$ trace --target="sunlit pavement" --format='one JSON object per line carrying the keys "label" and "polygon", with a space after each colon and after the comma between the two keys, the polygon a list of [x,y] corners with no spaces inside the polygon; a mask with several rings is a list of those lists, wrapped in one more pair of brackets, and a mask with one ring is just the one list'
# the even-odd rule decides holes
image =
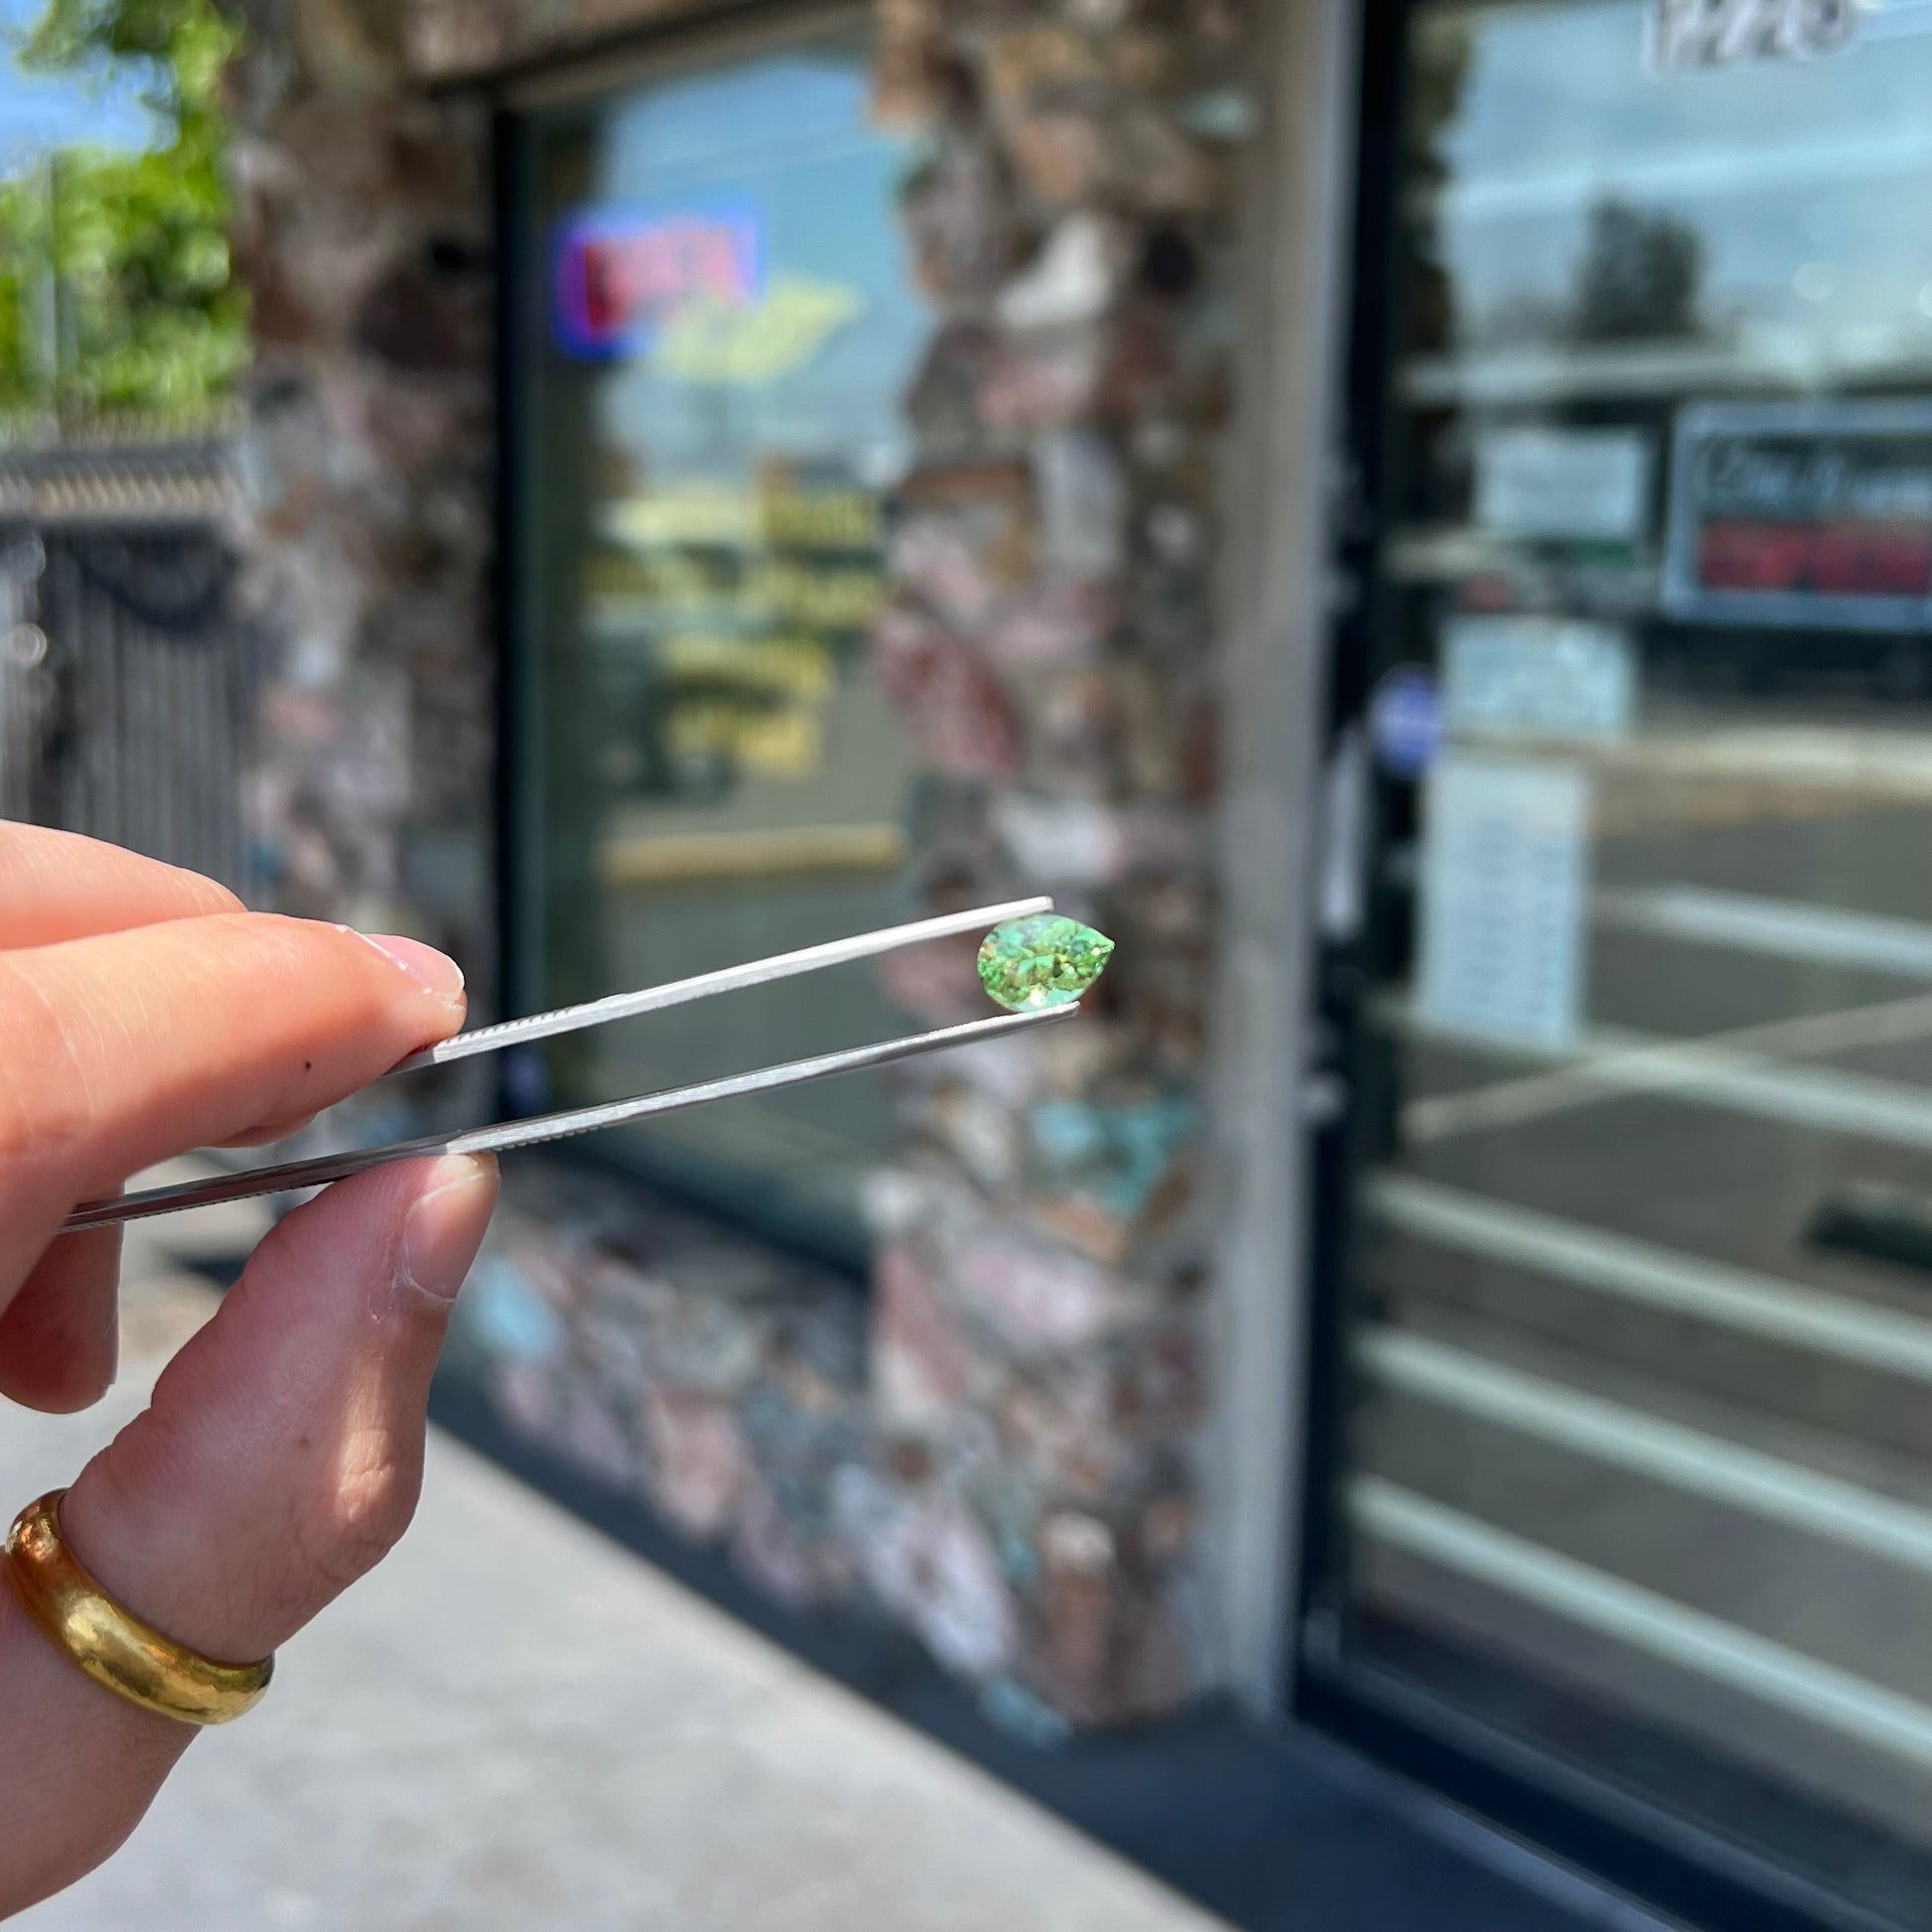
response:
{"label": "sunlit pavement", "polygon": [[[990,1778],[799,1663],[448,1439],[433,1439],[422,1508],[405,1546],[282,1653],[271,1698],[243,1724],[202,1737],[129,1845],[98,1873],[16,1921],[34,1932],[255,1932],[284,1927],[354,1928],[359,1932],[491,1932],[491,1928],[678,1928],[678,1932],[843,1932],[862,1924],[908,1932],[981,1932],[992,1926],[1169,1932],[1218,1924]],[[132,1249],[122,1377],[106,1403],[83,1417],[43,1418],[0,1404],[0,1469],[21,1499],[63,1480],[140,1404],[163,1359],[212,1308],[212,1298],[148,1238]]]}

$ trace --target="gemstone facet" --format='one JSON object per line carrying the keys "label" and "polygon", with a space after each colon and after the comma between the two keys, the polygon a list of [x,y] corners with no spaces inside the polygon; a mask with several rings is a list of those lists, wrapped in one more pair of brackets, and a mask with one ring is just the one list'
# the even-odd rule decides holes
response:
{"label": "gemstone facet", "polygon": [[1076,1000],[1096,982],[1115,946],[1112,940],[1095,930],[1058,914],[1038,913],[1002,925],[989,934],[979,949],[977,964],[981,985],[994,1003],[1016,1012],[1062,1006]]}

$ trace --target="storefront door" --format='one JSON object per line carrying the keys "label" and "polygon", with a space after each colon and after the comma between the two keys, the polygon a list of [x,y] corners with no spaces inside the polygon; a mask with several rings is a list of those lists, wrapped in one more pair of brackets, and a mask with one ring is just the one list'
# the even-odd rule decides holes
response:
{"label": "storefront door", "polygon": [[1330,1018],[1352,1046],[1349,1117],[1324,1135],[1316,1455],[1299,1665],[1304,1710],[1703,1924],[1902,1927],[1932,1924],[1932,13],[1926,0],[1587,0],[1492,5],[1427,0],[1370,20],[1354,438],[1364,494],[1337,669],[1337,748],[1358,747],[1372,775],[1366,925],[1327,958]]}

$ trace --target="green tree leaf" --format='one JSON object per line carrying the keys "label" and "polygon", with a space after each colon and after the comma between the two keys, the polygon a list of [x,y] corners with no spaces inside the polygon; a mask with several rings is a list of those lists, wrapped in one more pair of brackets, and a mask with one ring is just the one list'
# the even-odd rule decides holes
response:
{"label": "green tree leaf", "polygon": [[51,155],[44,167],[0,184],[0,411],[58,411],[65,421],[108,411],[204,412],[227,396],[248,355],[247,300],[230,273],[226,234],[230,205],[222,163],[230,130],[220,95],[222,71],[236,45],[238,31],[212,0],[51,0],[19,53],[23,67],[83,76],[134,68],[161,134],[154,147],[136,154],[78,145]]}

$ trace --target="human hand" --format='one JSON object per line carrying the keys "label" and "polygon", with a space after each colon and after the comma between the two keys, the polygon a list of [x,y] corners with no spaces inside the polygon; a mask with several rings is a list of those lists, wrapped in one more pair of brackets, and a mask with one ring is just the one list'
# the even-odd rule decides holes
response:
{"label": "human hand", "polygon": [[[75,1202],[115,1191],[129,1173],[190,1148],[273,1139],[463,1024],[462,978],[450,960],[416,943],[247,912],[214,884],[70,835],[0,824],[0,1396],[50,1411],[83,1408],[114,1378],[119,1229],[56,1236]],[[446,1158],[397,1164],[337,1184],[278,1224],[209,1321],[163,1371],[149,1407],[75,1477],[60,1512],[67,1541],[107,1592],[145,1620],[202,1655],[243,1663],[267,1655],[383,1556],[408,1524],[420,1484],[428,1385],[454,1299],[480,1243],[496,1191],[492,1163]],[[196,1731],[96,1686],[47,1639],[0,1584],[0,1918],[74,1880],[121,1844]],[[0,1524],[31,1497],[0,1505]]]}

